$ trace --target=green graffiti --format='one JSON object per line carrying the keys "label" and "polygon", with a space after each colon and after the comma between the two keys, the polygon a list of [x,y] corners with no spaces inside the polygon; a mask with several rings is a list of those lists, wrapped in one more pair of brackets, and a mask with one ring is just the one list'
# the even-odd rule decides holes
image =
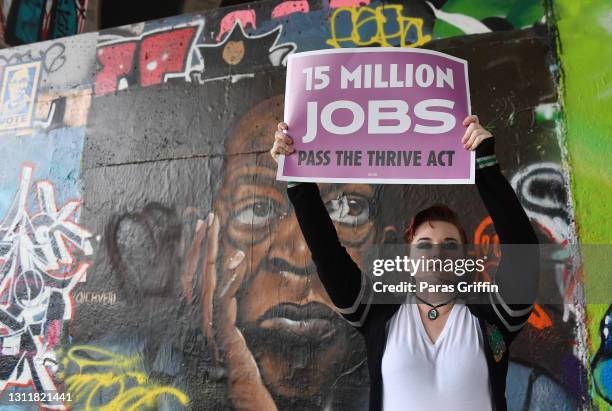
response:
{"label": "green graffiti", "polygon": [[[481,21],[493,18],[504,18],[513,28],[518,29],[530,26],[542,20],[545,13],[544,5],[542,1],[524,0],[450,0],[442,6],[441,11],[471,18]],[[464,30],[439,18],[434,22],[434,38],[443,38],[462,35],[465,35]]]}
{"label": "green graffiti", "polygon": [[[612,51],[612,4],[607,0],[598,0],[587,2],[576,2],[572,0],[555,0],[554,5],[559,33],[560,45],[559,51],[563,68],[564,108],[566,124],[566,138],[572,178],[572,191],[580,243],[612,243],[612,232],[608,223],[612,210],[612,168],[609,163],[612,149],[612,66],[609,61]],[[606,304],[586,304],[590,357],[600,349],[600,323],[608,308]],[[599,272],[594,264],[586,260],[583,263],[587,303],[596,288],[602,285],[600,279],[606,278],[606,273]],[[608,409],[609,405],[596,391],[592,380],[589,385],[595,408]]]}

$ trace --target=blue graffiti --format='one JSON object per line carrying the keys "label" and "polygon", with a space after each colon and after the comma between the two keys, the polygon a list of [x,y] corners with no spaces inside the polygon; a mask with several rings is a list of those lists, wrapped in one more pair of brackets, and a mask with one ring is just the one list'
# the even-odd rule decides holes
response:
{"label": "blue graffiti", "polygon": [[610,306],[606,314],[602,320],[601,327],[601,345],[599,350],[594,358],[592,366],[595,387],[599,395],[612,404],[612,333],[610,332],[612,327],[612,306]]}
{"label": "blue graffiti", "polygon": [[511,361],[508,370],[506,396],[508,400],[508,411],[535,410],[547,410],[570,411],[579,409],[577,402],[568,392],[564,387],[557,382],[543,370]]}

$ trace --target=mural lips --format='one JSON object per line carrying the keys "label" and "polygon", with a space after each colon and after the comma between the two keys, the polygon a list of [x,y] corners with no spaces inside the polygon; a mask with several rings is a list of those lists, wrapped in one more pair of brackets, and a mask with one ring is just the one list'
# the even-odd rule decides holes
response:
{"label": "mural lips", "polygon": [[265,312],[257,321],[258,326],[263,328],[285,333],[289,333],[303,337],[310,340],[331,338],[336,333],[333,322],[337,317],[335,313],[326,306],[320,303],[310,303],[303,305],[288,303],[283,303],[272,307]]}

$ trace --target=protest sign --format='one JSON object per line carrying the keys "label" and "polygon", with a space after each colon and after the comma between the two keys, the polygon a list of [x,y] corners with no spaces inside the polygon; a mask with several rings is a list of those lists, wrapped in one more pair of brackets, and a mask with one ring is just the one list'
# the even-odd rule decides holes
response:
{"label": "protest sign", "polygon": [[294,54],[289,57],[287,71],[284,120],[289,126],[288,134],[293,138],[295,154],[280,157],[277,179],[286,181],[345,182],[391,184],[473,184],[475,153],[464,149],[460,141],[465,131],[462,121],[470,112],[469,86],[466,61],[430,49],[372,48],[321,50]]}

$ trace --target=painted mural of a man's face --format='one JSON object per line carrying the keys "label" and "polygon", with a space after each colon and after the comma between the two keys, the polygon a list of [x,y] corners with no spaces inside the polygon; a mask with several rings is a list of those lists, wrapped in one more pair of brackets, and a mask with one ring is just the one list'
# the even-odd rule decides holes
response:
{"label": "painted mural of a man's face", "polygon": [[[333,306],[320,282],[291,205],[286,195],[286,182],[275,181],[276,164],[268,153],[276,126],[283,114],[282,95],[262,102],[245,115],[234,129],[227,142],[225,172],[221,192],[215,203],[215,209],[221,224],[219,255],[231,256],[240,251],[245,253],[246,274],[236,294],[237,308],[236,323],[256,361],[264,383],[276,401],[310,400],[324,402],[324,398],[316,398],[322,393],[329,395],[331,388],[341,374],[364,360],[363,343],[359,335],[332,310]],[[361,253],[373,243],[376,232],[372,216],[374,192],[370,185],[321,185],[321,193],[336,227],[341,241],[355,261],[361,263]]]}

